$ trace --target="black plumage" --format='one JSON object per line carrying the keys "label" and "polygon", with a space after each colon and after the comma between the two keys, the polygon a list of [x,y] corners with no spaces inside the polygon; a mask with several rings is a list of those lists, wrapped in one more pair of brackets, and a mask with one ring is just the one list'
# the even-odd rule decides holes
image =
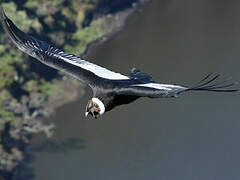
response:
{"label": "black plumage", "polygon": [[107,111],[109,111],[115,107],[123,104],[127,104],[141,97],[157,98],[164,97],[175,97],[182,92],[191,91],[203,91],[226,92],[238,91],[235,89],[228,89],[235,84],[233,83],[228,83],[224,81],[219,83],[214,82],[220,77],[217,75],[209,74],[196,85],[193,87],[187,87],[175,85],[163,84],[156,83],[151,76],[135,68],[132,69],[131,73],[127,76],[111,71],[107,69],[84,60],[79,57],[65,52],[47,43],[25,33],[18,29],[14,24],[5,14],[1,7],[2,24],[4,28],[11,40],[20,50],[37,59],[43,63],[49,66],[64,72],[83,82],[91,87],[93,91],[93,98],[88,103],[86,107],[86,115],[90,114],[96,118],[97,117]]}

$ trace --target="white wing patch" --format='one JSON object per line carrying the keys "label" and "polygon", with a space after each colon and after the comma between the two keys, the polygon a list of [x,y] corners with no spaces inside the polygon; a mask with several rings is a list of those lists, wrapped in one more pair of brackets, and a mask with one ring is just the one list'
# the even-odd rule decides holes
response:
{"label": "white wing patch", "polygon": [[174,85],[164,84],[152,83],[148,83],[146,84],[141,84],[131,85],[133,86],[137,86],[146,87],[153,88],[161,90],[171,90],[177,88],[181,89],[185,87]]}
{"label": "white wing patch", "polygon": [[71,64],[75,65],[84,69],[90,71],[96,75],[102,78],[114,80],[127,79],[129,79],[130,78],[119,73],[116,73],[107,69],[89,62],[81,59],[80,58],[70,54],[66,54],[62,51],[60,52],[57,53],[59,54],[55,54],[53,55]]}

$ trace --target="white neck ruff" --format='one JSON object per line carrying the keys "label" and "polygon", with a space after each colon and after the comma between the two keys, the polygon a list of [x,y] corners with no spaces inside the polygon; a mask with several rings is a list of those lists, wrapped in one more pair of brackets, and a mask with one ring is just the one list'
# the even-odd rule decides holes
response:
{"label": "white neck ruff", "polygon": [[97,98],[94,97],[93,96],[92,101],[98,105],[100,109],[100,112],[99,112],[101,116],[105,111],[105,107],[102,101]]}

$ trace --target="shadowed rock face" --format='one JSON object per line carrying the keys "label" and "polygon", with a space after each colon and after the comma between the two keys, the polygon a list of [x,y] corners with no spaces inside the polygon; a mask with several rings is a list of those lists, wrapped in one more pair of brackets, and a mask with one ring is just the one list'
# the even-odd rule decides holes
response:
{"label": "shadowed rock face", "polygon": [[109,0],[99,0],[97,7],[94,10],[87,13],[85,21],[83,23],[83,27],[88,26],[90,22],[91,22],[93,18],[106,14],[113,14],[117,12],[122,11],[128,8],[130,8],[135,5],[134,4],[138,2],[142,1],[144,0],[113,0],[115,1]]}
{"label": "shadowed rock face", "polygon": [[135,3],[140,0],[113,0],[115,1],[109,0],[100,0],[97,8],[98,13],[114,13],[114,12],[123,10],[123,9],[131,7],[133,3]]}

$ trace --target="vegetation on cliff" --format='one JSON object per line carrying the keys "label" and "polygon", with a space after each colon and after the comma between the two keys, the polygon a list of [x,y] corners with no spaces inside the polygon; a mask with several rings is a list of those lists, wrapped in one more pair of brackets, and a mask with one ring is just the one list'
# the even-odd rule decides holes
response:
{"label": "vegetation on cliff", "polygon": [[[0,173],[7,170],[10,171],[23,159],[22,150],[22,145],[28,141],[28,135],[32,133],[43,132],[51,136],[51,131],[54,126],[53,124],[44,125],[40,118],[46,117],[53,110],[46,105],[65,99],[74,99],[80,92],[75,90],[82,85],[71,79],[69,80],[60,73],[42,64],[30,57],[23,54],[12,45],[2,27],[0,30]],[[70,53],[78,54],[79,55],[86,51],[87,46],[98,39],[112,32],[121,26],[122,21],[118,24],[114,18],[118,18],[114,13],[130,5],[137,0],[114,1],[110,0],[54,0],[50,1],[38,0],[28,0],[16,1],[0,0],[0,4],[4,9],[6,13],[14,22],[19,27],[23,30],[41,39],[52,43],[65,50]],[[71,89],[71,95],[64,92]],[[17,144],[15,141],[22,142]]]}

